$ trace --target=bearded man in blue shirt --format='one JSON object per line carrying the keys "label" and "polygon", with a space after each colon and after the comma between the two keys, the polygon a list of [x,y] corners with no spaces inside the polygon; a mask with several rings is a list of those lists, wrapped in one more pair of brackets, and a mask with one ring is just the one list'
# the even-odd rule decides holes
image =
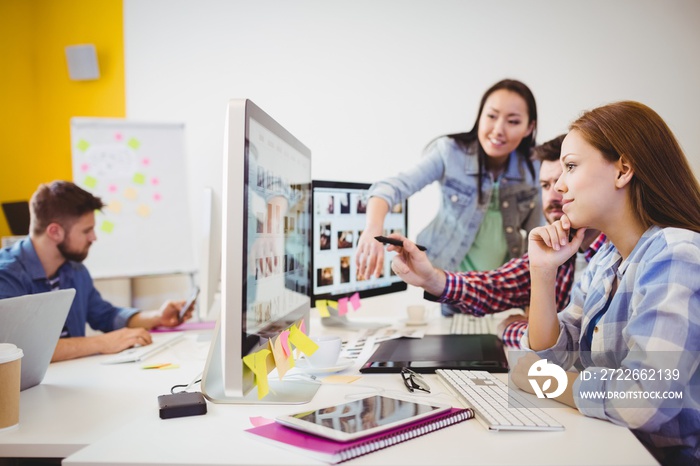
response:
{"label": "bearded man in blue shirt", "polygon": [[[76,294],[51,361],[66,360],[96,354],[116,353],[135,345],[147,345],[153,341],[148,330],[158,326],[172,327],[180,324],[179,313],[185,301],[166,301],[159,310],[141,311],[135,308],[116,307],[103,299],[95,287],[89,272],[82,262],[87,256],[90,247],[95,240],[95,211],[105,207],[101,200],[69,181],[56,181],[40,185],[30,200],[30,235],[8,248],[0,250],[0,299],[61,289],[75,288]],[[86,324],[103,333],[86,337]],[[193,309],[188,309],[185,319],[190,317]]]}

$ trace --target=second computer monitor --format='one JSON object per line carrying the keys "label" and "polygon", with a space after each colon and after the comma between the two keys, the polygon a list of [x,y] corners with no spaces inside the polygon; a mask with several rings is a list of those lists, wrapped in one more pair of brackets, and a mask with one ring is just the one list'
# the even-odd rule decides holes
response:
{"label": "second computer monitor", "polygon": [[[380,277],[358,277],[355,257],[359,238],[365,228],[369,183],[360,183],[314,180],[312,186],[313,214],[313,241],[312,264],[313,284],[310,304],[314,306],[317,300],[335,300],[351,296],[357,291],[362,298],[406,290],[408,285],[390,270],[391,260],[395,253],[385,252],[383,272]],[[407,236],[407,200],[393,208],[385,218],[383,235],[397,233]]]}

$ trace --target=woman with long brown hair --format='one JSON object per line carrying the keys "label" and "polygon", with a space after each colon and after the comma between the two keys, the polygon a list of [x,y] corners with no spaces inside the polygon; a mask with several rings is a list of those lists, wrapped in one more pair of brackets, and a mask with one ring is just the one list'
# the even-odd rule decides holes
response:
{"label": "woman with long brown hair", "polygon": [[[659,115],[643,104],[629,101],[608,104],[585,113],[572,124],[562,145],[561,162],[565,170],[555,186],[562,194],[564,215],[558,222],[532,230],[528,238],[532,286],[527,343],[540,357],[567,370],[575,367],[577,372],[568,372],[567,390],[558,399],[579,409],[582,413],[629,427],[663,464],[698,464],[700,460],[700,291],[700,186],[672,132]],[[586,227],[601,230],[610,242],[601,248],[574,289],[569,307],[557,315],[554,281],[557,268],[578,250]],[[529,362],[516,365],[512,377],[521,389],[533,392],[528,376]]]}

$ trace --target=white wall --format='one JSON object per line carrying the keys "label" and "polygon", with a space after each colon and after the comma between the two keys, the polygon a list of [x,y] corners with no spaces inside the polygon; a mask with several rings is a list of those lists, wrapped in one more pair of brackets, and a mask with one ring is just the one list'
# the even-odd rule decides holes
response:
{"label": "white wall", "polygon": [[[693,0],[590,0],[585,2],[556,0],[364,0],[342,1],[320,0],[124,0],[127,116],[135,120],[185,121],[191,206],[196,221],[203,186],[212,186],[219,191],[225,102],[232,97],[249,97],[313,150],[313,178],[371,182],[415,163],[427,141],[441,134],[469,129],[473,125],[481,95],[491,84],[507,76],[528,83],[537,98],[539,117],[539,143],[560,134],[581,111],[616,100],[635,99],[652,107],[667,121],[687,153],[696,174],[700,172],[700,132],[698,126],[700,100],[700,2]],[[437,207],[437,189],[430,187],[412,198],[409,228],[413,237],[432,217]]]}

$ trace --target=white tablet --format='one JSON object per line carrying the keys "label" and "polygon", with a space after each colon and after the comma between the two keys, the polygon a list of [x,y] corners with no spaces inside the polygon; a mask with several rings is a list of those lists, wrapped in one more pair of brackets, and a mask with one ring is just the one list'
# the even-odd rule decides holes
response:
{"label": "white tablet", "polygon": [[346,402],[338,405],[305,412],[277,417],[276,421],[284,425],[316,435],[339,441],[351,441],[400,426],[410,424],[418,420],[425,419],[449,410],[450,406],[439,404],[428,404],[384,396],[376,395],[365,398]]}

